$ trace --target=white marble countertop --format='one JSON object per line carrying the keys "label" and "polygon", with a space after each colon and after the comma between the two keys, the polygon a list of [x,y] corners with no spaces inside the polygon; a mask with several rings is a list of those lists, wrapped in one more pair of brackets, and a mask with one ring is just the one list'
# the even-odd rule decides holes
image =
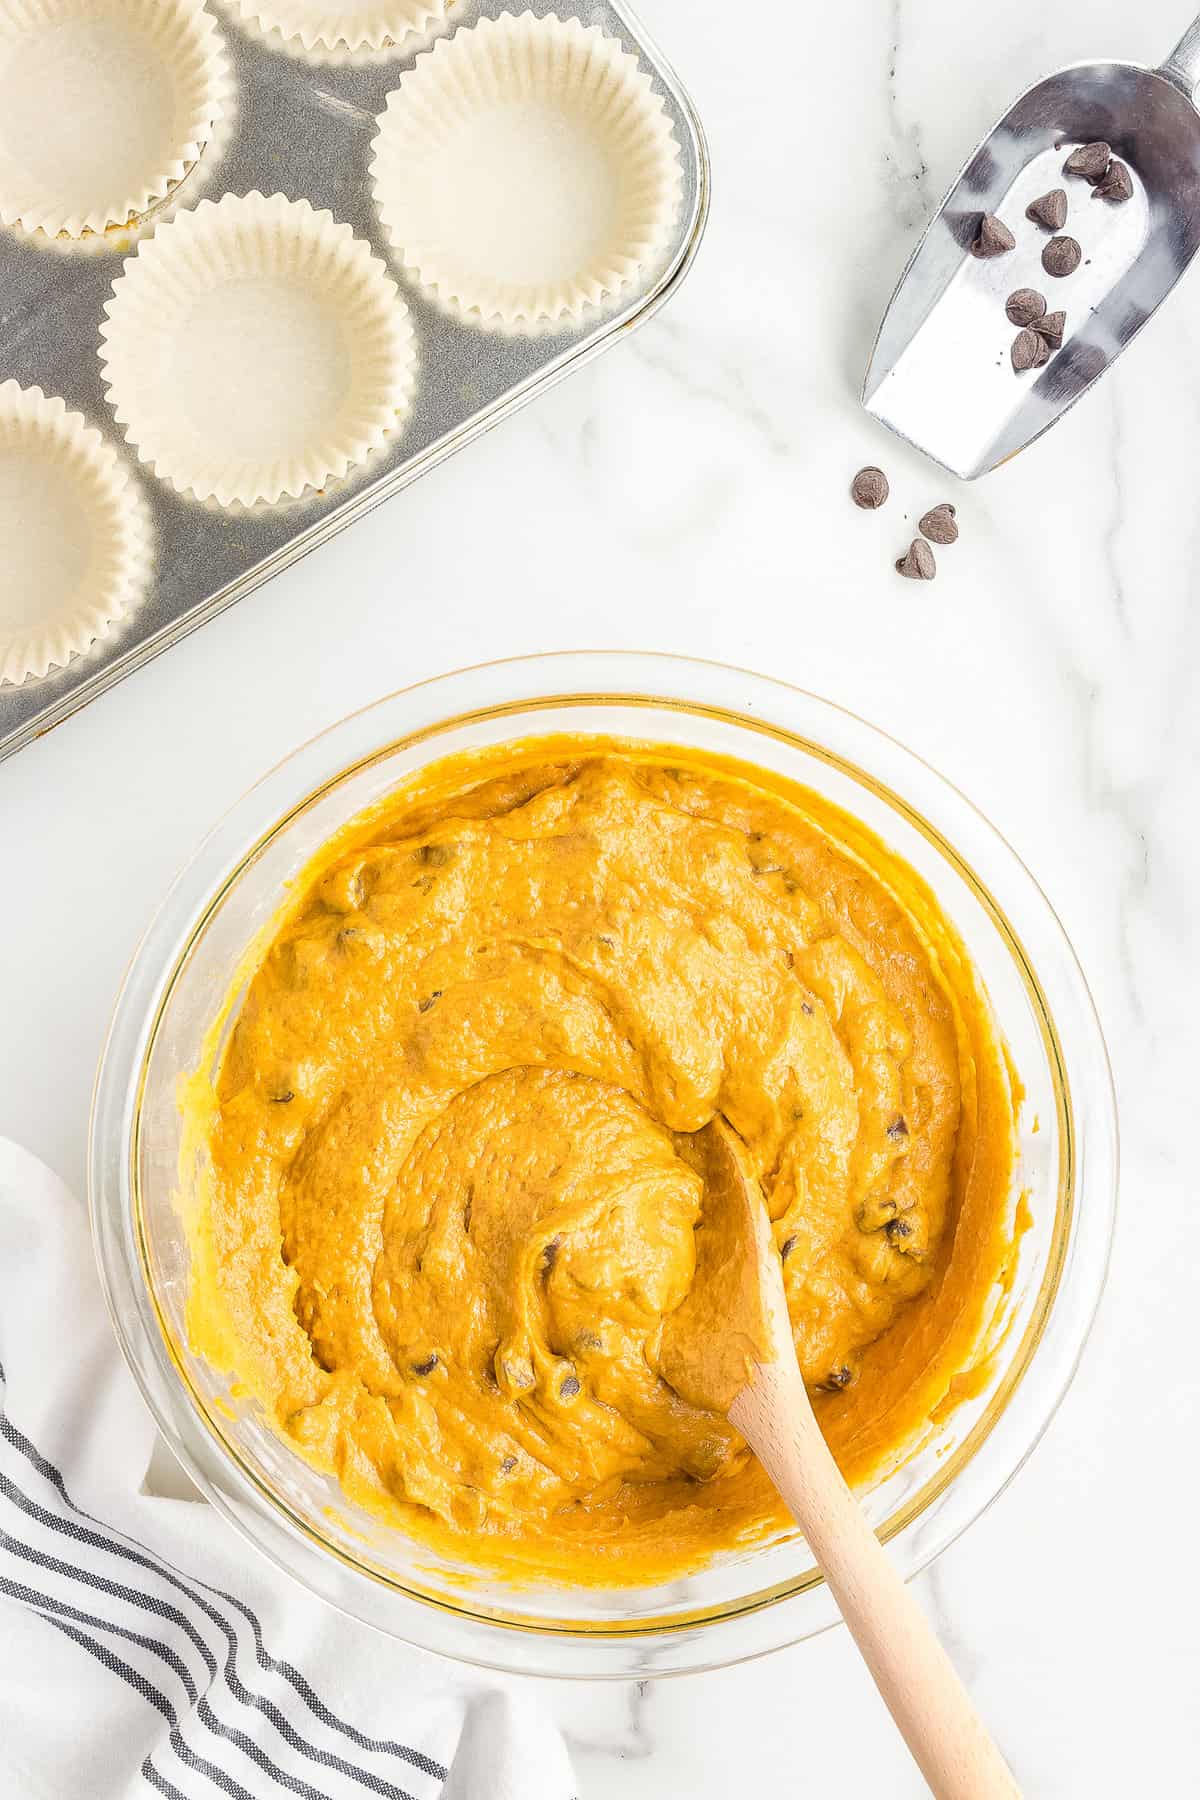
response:
{"label": "white marble countertop", "polygon": [[[1182,1],[1060,0],[1048,7],[927,0],[735,13],[686,0],[643,0],[644,13],[695,94],[712,139],[716,195],[709,237],[689,283],[658,321],[450,464],[0,768],[0,1126],[82,1188],[89,1091],[110,1003],[147,916],[204,831],[262,770],[311,733],[387,690],[471,660],[556,647],[631,647],[692,652],[775,672],[864,712],[953,777],[1006,834],[1052,896],[1092,983],[1113,1053],[1124,1129],[1123,1206],[1110,1285],[1079,1377],[1047,1437],[1013,1487],[918,1585],[1030,1796],[1184,1795],[1200,1768],[1200,1593],[1195,1530],[1200,1404],[1195,1359],[1198,1210],[1181,1123],[1196,1117],[1200,747],[1200,537],[1194,483],[1200,432],[1200,273],[1100,388],[1036,451],[972,488],[950,483],[867,421],[855,398],[875,325],[909,246],[967,150],[1029,79],[1080,56],[1160,60],[1185,24]],[[910,1796],[922,1790],[842,1631],[749,1667],[635,1689],[540,1684],[572,1741],[585,1800],[741,1792]],[[930,587],[901,582],[891,568],[911,520],[946,496],[957,503],[962,535]],[[850,474],[868,460],[888,467],[894,499],[881,514],[858,515],[845,497]]]}

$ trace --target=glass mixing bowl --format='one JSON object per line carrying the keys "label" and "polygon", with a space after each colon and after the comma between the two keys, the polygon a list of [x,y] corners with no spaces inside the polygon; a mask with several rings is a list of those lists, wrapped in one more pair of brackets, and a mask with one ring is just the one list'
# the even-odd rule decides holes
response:
{"label": "glass mixing bowl", "polygon": [[176,882],[141,945],[122,989],[98,1076],[91,1131],[90,1202],[100,1270],[120,1345],[165,1438],[201,1490],[278,1568],[355,1617],[432,1651],[521,1672],[638,1678],[725,1664],[812,1635],[837,1617],[832,1601],[798,1535],[722,1559],[701,1572],[662,1586],[602,1591],[510,1586],[463,1570],[352,1507],[332,1480],[310,1469],[188,1344],[184,1321],[190,1259],[181,1213],[179,1078],[199,1066],[202,1042],[249,941],[274,915],[289,883],[335,830],[431,760],[456,751],[557,731],[590,732],[722,751],[804,783],[859,817],[923,876],[967,943],[1024,1087],[1018,1179],[1032,1215],[1008,1304],[1008,1328],[983,1388],[949,1414],[904,1466],[864,1494],[863,1503],[905,1577],[921,1569],[986,1508],[1028,1456],[1069,1384],[1100,1296],[1113,1228],[1117,1155],[1114,1098],[1101,1031],[1082,974],[1050,906],[1015,854],[961,795],[900,745],[837,706],[769,679],[713,664],[641,654],[564,654],[478,666],[395,694],[333,727],[267,774],[217,827]]}

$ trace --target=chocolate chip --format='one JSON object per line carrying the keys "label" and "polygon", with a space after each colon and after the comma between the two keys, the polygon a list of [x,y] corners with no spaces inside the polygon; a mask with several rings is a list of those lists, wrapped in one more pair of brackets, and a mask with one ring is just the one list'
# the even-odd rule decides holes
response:
{"label": "chocolate chip", "polygon": [[956,508],[950,503],[942,503],[927,512],[919,521],[919,529],[925,538],[936,545],[943,546],[955,543],[960,535],[956,522]]}
{"label": "chocolate chip", "polygon": [[430,843],[420,846],[414,853],[414,860],[423,865],[433,867],[443,867],[447,865],[452,857],[449,847],[443,845]]}
{"label": "chocolate chip", "polygon": [[555,1266],[562,1240],[560,1235],[545,1243],[542,1253],[542,1266],[543,1280],[547,1279]]}
{"label": "chocolate chip", "polygon": [[877,1190],[864,1197],[855,1209],[855,1222],[861,1232],[871,1234],[879,1231],[898,1211],[897,1202],[891,1195],[881,1190]]}
{"label": "chocolate chip", "polygon": [[989,259],[1012,251],[1015,247],[1015,238],[1007,226],[994,214],[984,213],[980,218],[976,236],[970,247],[971,255],[981,259]]}
{"label": "chocolate chip", "polygon": [[1074,272],[1081,260],[1081,247],[1073,237],[1064,235],[1052,238],[1045,246],[1042,253],[1042,264],[1047,273],[1056,278],[1062,278]]}
{"label": "chocolate chip", "polygon": [[807,1016],[812,1016],[814,1010],[811,1004],[807,1001],[801,1001],[801,1011]]}
{"label": "chocolate chip", "polygon": [[827,1378],[827,1386],[834,1390],[841,1390],[847,1387],[852,1383],[854,1378],[853,1371],[846,1365],[831,1371]]}
{"label": "chocolate chip", "polygon": [[1044,340],[1050,350],[1057,350],[1062,346],[1066,317],[1065,310],[1047,314],[1035,323],[1032,328],[1038,336]]}
{"label": "chocolate chip", "polygon": [[1009,322],[1019,327],[1028,327],[1045,314],[1047,303],[1044,297],[1037,291],[1030,288],[1021,288],[1013,292],[1008,298],[1005,309]]}
{"label": "chocolate chip", "polygon": [[504,1475],[511,1473],[517,1466],[517,1457],[510,1455],[504,1458],[499,1466],[499,1474]]}
{"label": "chocolate chip", "polygon": [[913,1235],[913,1228],[904,1218],[896,1218],[888,1222],[885,1228],[887,1235],[893,1242],[906,1239]]}
{"label": "chocolate chip", "polygon": [[929,581],[936,577],[936,564],[932,551],[927,543],[921,538],[916,538],[912,542],[905,556],[897,560],[895,566],[898,572],[906,578]]}
{"label": "chocolate chip", "polygon": [[781,1261],[785,1262],[793,1251],[798,1241],[797,1235],[792,1235],[785,1240],[781,1247],[780,1252]]}
{"label": "chocolate chip", "polygon": [[431,1010],[438,1000],[442,995],[443,990],[434,990],[431,994],[419,1002],[418,1009],[421,1014],[424,1014]]}
{"label": "chocolate chip", "polygon": [[270,1095],[269,1097],[271,1104],[288,1104],[295,1100],[295,1095],[294,1090],[289,1089],[279,1093]]}
{"label": "chocolate chip", "polygon": [[901,1141],[909,1137],[909,1129],[905,1119],[902,1115],[898,1115],[886,1126],[886,1134],[892,1141]]}
{"label": "chocolate chip", "polygon": [[1014,338],[1010,352],[1013,372],[1021,373],[1035,368],[1039,352],[1040,340],[1031,328],[1023,328]]}
{"label": "chocolate chip", "polygon": [[438,1365],[438,1356],[433,1352],[427,1359],[412,1365],[413,1372],[419,1376],[425,1376],[431,1374]]}
{"label": "chocolate chip", "polygon": [[1033,201],[1026,209],[1026,218],[1052,231],[1059,231],[1065,223],[1068,209],[1067,196],[1065,190],[1058,188],[1049,191]]}
{"label": "chocolate chip", "polygon": [[850,492],[855,504],[864,510],[875,510],[882,506],[888,498],[890,490],[887,478],[882,470],[873,466],[866,466],[859,470],[853,480]]}
{"label": "chocolate chip", "polygon": [[576,1375],[568,1375],[562,1382],[559,1389],[560,1398],[567,1400],[575,1398],[581,1390],[581,1383]]}
{"label": "chocolate chip", "polygon": [[1083,145],[1074,150],[1063,165],[1063,172],[1068,175],[1082,177],[1093,183],[1099,182],[1107,172],[1112,155],[1109,143],[1102,141],[1094,141]]}
{"label": "chocolate chip", "polygon": [[1093,198],[1100,198],[1116,203],[1122,203],[1129,200],[1133,194],[1133,186],[1130,174],[1126,165],[1118,159],[1113,159],[1104,177],[1094,185]]}

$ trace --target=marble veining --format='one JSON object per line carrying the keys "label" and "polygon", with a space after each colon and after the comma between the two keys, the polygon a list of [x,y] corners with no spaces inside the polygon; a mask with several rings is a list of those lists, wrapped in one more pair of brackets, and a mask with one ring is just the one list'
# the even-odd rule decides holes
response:
{"label": "marble veining", "polygon": [[[149,913],[201,836],[254,778],[305,737],[390,689],[480,658],[583,645],[684,651],[760,668],[826,694],[893,732],[953,779],[1014,844],[1057,907],[1092,984],[1115,1064],[1124,1139],[1123,1203],[1110,1284],[1075,1384],[1040,1447],[1004,1496],[922,1577],[917,1588],[1033,1800],[1194,1793],[1200,1760],[1200,1617],[1194,1519],[1200,1456],[1193,1125],[1200,988],[1200,519],[1194,493],[1200,437],[1200,270],[1196,270],[1105,381],[1036,448],[975,485],[955,484],[864,417],[856,396],[882,309],[931,209],[992,121],[1028,83],[1069,61],[1107,55],[1159,62],[1187,24],[1185,0],[1067,0],[1037,9],[997,0],[983,13],[956,0],[736,11],[679,0],[638,0],[646,20],[694,93],[712,141],[715,198],[709,237],[686,288],[643,332],[0,768],[0,1128],[53,1164],[82,1196],[88,1095],[112,997]],[[923,1791],[842,1630],[760,1662],[697,1677],[626,1685],[515,1683],[548,1706],[569,1736],[582,1800],[725,1800],[730,1793],[914,1800]],[[928,586],[893,573],[923,511],[953,499],[962,533]],[[878,514],[858,514],[846,496],[853,471],[869,461],[887,468],[893,497]]]}

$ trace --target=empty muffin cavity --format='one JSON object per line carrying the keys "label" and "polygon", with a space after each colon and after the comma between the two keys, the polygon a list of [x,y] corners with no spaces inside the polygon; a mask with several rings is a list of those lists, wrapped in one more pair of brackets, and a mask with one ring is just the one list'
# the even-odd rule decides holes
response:
{"label": "empty muffin cavity", "polygon": [[526,13],[518,18],[508,14],[460,31],[421,56],[388,98],[375,142],[371,171],[380,217],[406,271],[443,304],[470,323],[525,328],[572,323],[641,279],[664,251],[680,203],[680,154],[665,107],[635,58],[594,26]]}
{"label": "empty muffin cavity", "polygon": [[356,3],[336,5],[335,0],[231,0],[238,14],[264,32],[278,32],[283,39],[306,50],[379,50],[403,46],[412,35],[425,30],[443,17],[451,0],[360,0]]}
{"label": "empty muffin cavity", "polygon": [[415,376],[414,339],[408,312],[383,264],[349,228],[305,202],[253,194],[203,203],[160,229],[124,264],[102,325],[102,372],[115,414],[140,458],[180,492],[222,504],[279,501],[343,476],[395,434],[408,412]]}
{"label": "empty muffin cavity", "polygon": [[0,221],[28,230],[75,238],[129,222],[166,196],[200,157],[228,103],[229,75],[217,27],[199,0],[0,0]]}
{"label": "empty muffin cavity", "polygon": [[0,541],[4,546],[0,601],[0,683],[16,683],[43,676],[84,651],[136,605],[144,590],[150,567],[150,538],[145,508],[121,457],[80,414],[68,411],[63,400],[10,380],[0,383]]}

